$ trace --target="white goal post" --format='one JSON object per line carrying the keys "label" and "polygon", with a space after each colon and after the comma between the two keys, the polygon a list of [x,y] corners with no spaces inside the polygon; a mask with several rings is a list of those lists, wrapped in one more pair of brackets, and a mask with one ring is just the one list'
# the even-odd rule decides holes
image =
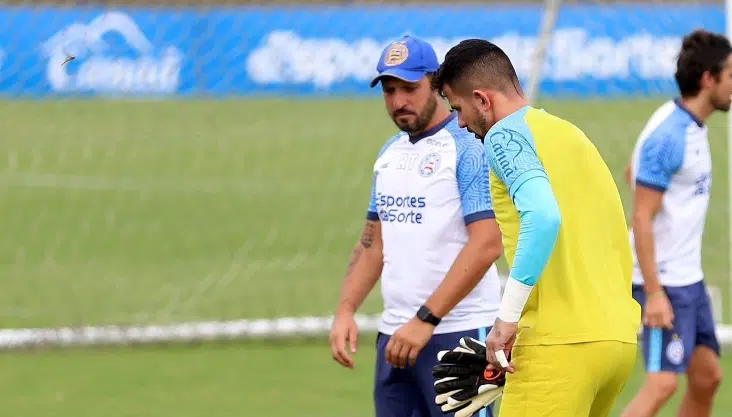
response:
{"label": "white goal post", "polygon": [[541,80],[541,73],[546,57],[547,49],[551,41],[556,21],[562,0],[544,0],[544,13],[536,47],[533,52],[530,73],[526,90],[526,94],[530,103],[534,104],[538,100],[539,84]]}

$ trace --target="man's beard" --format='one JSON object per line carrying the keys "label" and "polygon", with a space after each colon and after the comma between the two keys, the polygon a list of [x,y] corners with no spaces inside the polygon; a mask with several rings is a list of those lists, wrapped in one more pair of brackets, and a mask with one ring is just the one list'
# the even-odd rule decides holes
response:
{"label": "man's beard", "polygon": [[[411,134],[423,132],[432,120],[437,108],[437,101],[434,97],[430,97],[424,109],[421,113],[417,113],[414,121],[399,124],[398,119],[400,115],[399,113],[394,114],[392,118],[394,122],[401,130]],[[416,113],[407,113],[413,115]]]}
{"label": "man's beard", "polygon": [[724,112],[728,112],[730,110],[730,106],[731,104],[729,98],[723,99],[719,99],[713,98],[712,103],[714,109],[720,111]]}
{"label": "man's beard", "polygon": [[489,129],[488,122],[484,115],[476,112],[477,115],[476,120],[476,125],[478,132],[474,132],[477,138],[484,142],[486,136]]}

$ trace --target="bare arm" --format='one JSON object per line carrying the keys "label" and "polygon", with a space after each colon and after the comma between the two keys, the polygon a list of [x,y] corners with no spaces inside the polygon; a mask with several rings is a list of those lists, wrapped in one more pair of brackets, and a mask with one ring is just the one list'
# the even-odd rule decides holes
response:
{"label": "bare arm", "polygon": [[645,297],[643,312],[643,325],[653,328],[672,328],[674,317],[673,307],[664,290],[659,276],[653,222],[662,207],[663,195],[670,185],[674,176],[682,166],[686,147],[685,133],[680,131],[667,131],[662,129],[645,139],[640,149],[638,172],[635,181],[633,216],[632,222],[636,255],[643,278]]}
{"label": "bare arm", "polygon": [[501,235],[496,220],[491,218],[477,221],[468,225],[469,240],[458,255],[451,268],[439,286],[425,304],[436,317],[443,317],[447,314],[466,296],[471,292],[484,276],[486,272],[498,259],[502,253]]}
{"label": "bare arm", "polygon": [[[359,242],[354,247],[342,287],[341,294],[330,335],[330,344],[333,357],[339,363],[349,368],[353,368],[354,364],[351,354],[355,353],[358,339],[358,328],[353,316],[372,289],[380,277],[383,266],[383,246],[381,236],[381,224],[377,221],[367,220],[365,227]],[[345,346],[348,342],[350,347],[350,355]]]}
{"label": "bare arm", "polygon": [[337,311],[342,312],[355,313],[378,281],[383,268],[383,247],[380,222],[367,220],[365,227],[359,242],[354,247],[343,284]]}
{"label": "bare arm", "polygon": [[632,221],[635,247],[638,260],[644,280],[644,287],[646,294],[658,293],[662,288],[659,281],[655,258],[655,239],[652,224],[653,219],[661,207],[663,193],[658,191],[638,184],[635,189],[634,198],[634,212]]}
{"label": "bare arm", "polygon": [[351,257],[349,261],[348,265],[346,269],[345,276],[348,277],[352,272],[358,260],[359,260],[364,248],[362,244],[360,238],[354,247],[351,253]]}

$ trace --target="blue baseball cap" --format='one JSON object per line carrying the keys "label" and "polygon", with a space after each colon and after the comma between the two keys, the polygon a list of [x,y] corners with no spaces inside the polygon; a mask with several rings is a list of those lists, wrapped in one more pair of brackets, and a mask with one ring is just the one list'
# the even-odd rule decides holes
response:
{"label": "blue baseball cap", "polygon": [[379,82],[382,77],[390,76],[410,82],[417,82],[428,73],[434,72],[439,68],[439,64],[435,50],[429,43],[421,39],[407,35],[402,38],[391,43],[383,50],[377,66],[378,75],[371,81],[370,86],[372,88]]}

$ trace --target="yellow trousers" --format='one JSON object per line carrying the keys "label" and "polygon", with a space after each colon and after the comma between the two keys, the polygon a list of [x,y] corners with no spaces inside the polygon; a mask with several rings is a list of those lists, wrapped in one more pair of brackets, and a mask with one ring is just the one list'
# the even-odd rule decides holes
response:
{"label": "yellow trousers", "polygon": [[625,384],[633,370],[637,353],[637,345],[613,341],[601,341],[563,345],[515,346],[512,352],[512,360],[517,372],[508,375],[500,406],[500,417],[607,417]]}

